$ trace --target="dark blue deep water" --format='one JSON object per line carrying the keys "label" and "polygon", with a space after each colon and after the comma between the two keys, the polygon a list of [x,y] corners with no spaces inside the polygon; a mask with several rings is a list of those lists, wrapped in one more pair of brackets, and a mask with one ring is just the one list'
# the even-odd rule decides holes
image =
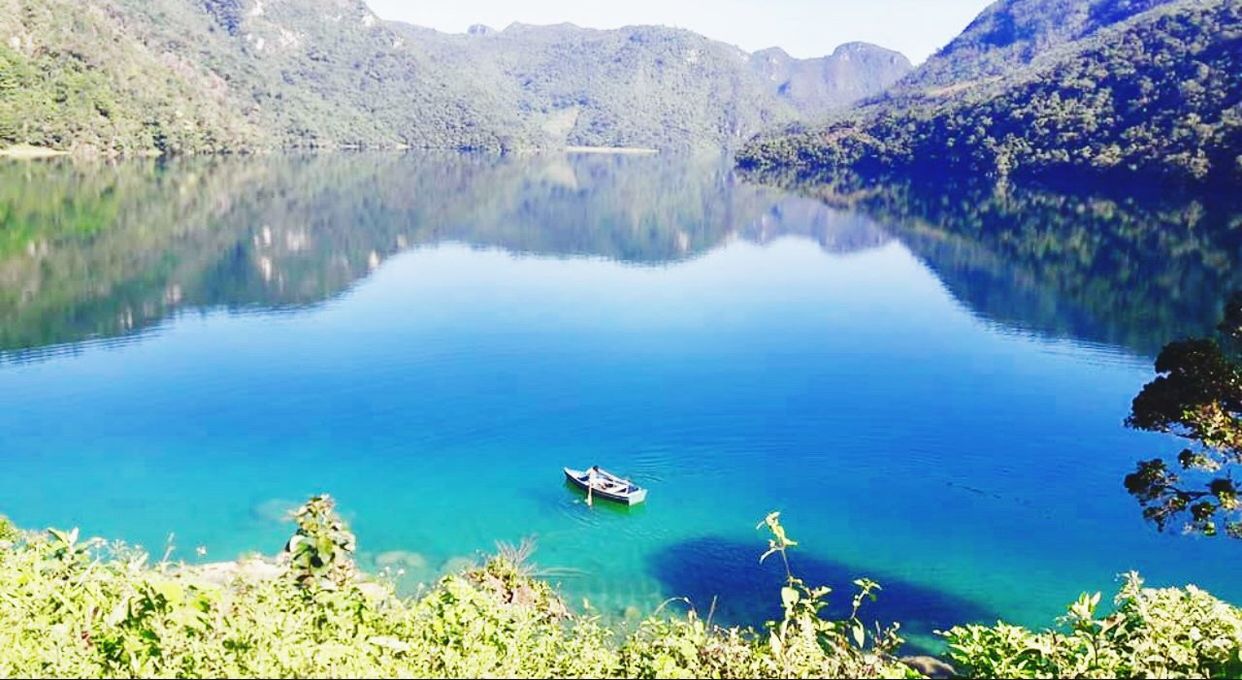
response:
{"label": "dark blue deep water", "polygon": [[[1210,199],[1163,203],[1036,191],[880,186],[861,191],[813,190],[814,198],[746,183],[721,159],[592,157],[487,158],[330,155],[92,166],[45,163],[0,165],[0,510],[25,527],[70,526],[162,551],[170,532],[183,558],[214,560],[279,549],[290,530],[281,513],[312,493],[331,492],[357,531],[364,566],[400,565],[409,583],[426,582],[502,542],[537,537],[535,560],[572,597],[615,615],[649,611],[667,597],[685,595],[704,611],[717,595],[716,619],[754,624],[777,609],[779,574],[757,564],[767,538],[753,527],[768,511],[779,510],[798,545],[792,564],[804,577],[840,586],[867,575],[884,586],[873,615],[902,622],[917,644],[934,629],[970,620],[1047,624],[1082,590],[1113,590],[1119,573],[1137,568],[1154,585],[1193,583],[1242,602],[1236,544],[1155,532],[1120,482],[1138,459],[1176,452],[1176,441],[1123,428],[1131,398],[1152,375],[1151,359],[1165,341],[1210,329],[1227,289],[1239,285],[1239,231]],[[560,468],[594,463],[622,472],[650,488],[649,502],[635,509],[588,506],[562,483]]]}

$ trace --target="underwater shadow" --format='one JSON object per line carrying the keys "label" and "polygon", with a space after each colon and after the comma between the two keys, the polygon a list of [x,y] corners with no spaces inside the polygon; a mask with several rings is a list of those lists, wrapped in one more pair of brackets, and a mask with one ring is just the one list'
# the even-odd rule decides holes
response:
{"label": "underwater shadow", "polygon": [[[756,543],[736,541],[720,537],[706,536],[673,545],[658,552],[649,561],[649,572],[660,581],[668,595],[688,597],[700,615],[706,617],[716,597],[713,622],[723,625],[760,627],[766,621],[781,617],[780,591],[785,575],[779,556],[772,556],[760,565],[758,558],[762,546]],[[826,585],[832,588],[823,617],[833,619],[847,617],[855,587],[852,582],[859,577],[869,577],[881,584],[877,601],[864,603],[859,615],[867,624],[901,622],[901,635],[908,640],[903,650],[922,652],[936,651],[933,631],[971,622],[992,623],[998,619],[996,613],[974,602],[931,588],[837,562],[791,551],[790,564],[794,574],[813,586]]]}

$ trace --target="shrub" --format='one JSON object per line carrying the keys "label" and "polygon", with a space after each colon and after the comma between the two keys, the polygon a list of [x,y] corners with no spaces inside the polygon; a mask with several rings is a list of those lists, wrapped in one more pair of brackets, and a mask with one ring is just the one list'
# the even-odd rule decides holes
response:
{"label": "shrub", "polygon": [[[0,677],[818,677],[919,677],[894,656],[901,642],[896,627],[868,630],[858,619],[858,609],[878,591],[876,583],[859,579],[851,616],[838,622],[819,616],[829,589],[809,586],[789,571],[780,595],[785,614],[764,631],[714,626],[694,613],[653,615],[622,639],[591,612],[571,613],[552,586],[532,576],[529,545],[504,551],[480,565],[449,576],[414,598],[398,597],[391,583],[371,580],[352,567],[353,537],[325,495],[313,499],[296,514],[300,525],[282,561],[253,572],[236,565],[224,580],[210,568],[148,561],[146,555],[119,544],[79,540],[78,531],[21,532],[0,521]],[[1012,677],[1238,675],[1242,619],[1238,611],[1195,588],[1150,590],[1132,575],[1117,597],[1117,613],[1097,620],[1098,596],[1082,598],[1071,608],[1064,632],[1037,633],[1006,625],[956,627],[946,634],[953,658],[966,675]],[[794,545],[774,512],[761,525],[773,534],[765,557],[781,557]]]}
{"label": "shrub", "polygon": [[1021,627],[1000,623],[993,627],[973,625],[955,627],[945,634],[953,661],[959,670],[974,677],[1242,677],[1242,611],[1193,586],[1160,589],[1144,588],[1139,575],[1130,572],[1115,599],[1116,611],[1102,618],[1095,617],[1101,594],[1083,595],[1069,609],[1058,630],[1035,633]]}

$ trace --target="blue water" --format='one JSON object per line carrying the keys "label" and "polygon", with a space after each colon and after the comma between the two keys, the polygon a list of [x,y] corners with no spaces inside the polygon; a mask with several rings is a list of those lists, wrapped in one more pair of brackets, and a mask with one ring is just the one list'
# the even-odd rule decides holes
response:
{"label": "blue water", "polygon": [[[72,526],[162,552],[169,533],[186,561],[203,545],[209,561],[279,549],[290,530],[280,512],[314,492],[331,492],[358,534],[363,565],[401,565],[407,582],[426,582],[505,541],[537,538],[535,560],[571,597],[613,615],[651,610],[667,597],[685,595],[726,622],[755,623],[776,610],[778,574],[756,563],[767,539],[753,527],[770,510],[779,510],[795,539],[794,570],[839,587],[867,575],[885,586],[873,614],[901,621],[915,643],[926,643],[931,630],[971,620],[1047,625],[1081,590],[1113,590],[1118,573],[1137,568],[1154,584],[1195,584],[1242,602],[1236,544],[1156,533],[1120,484],[1136,460],[1177,450],[1173,441],[1123,428],[1131,397],[1152,377],[1150,347],[1202,320],[1177,318],[1136,339],[1142,308],[1177,296],[1125,297],[1131,286],[1088,264],[1092,291],[1116,291],[1122,303],[1092,306],[1034,274],[1030,262],[989,261],[988,285],[965,291],[988,244],[939,233],[932,224],[839,207],[742,182],[723,161],[573,158],[510,160],[345,156],[83,169],[52,166],[24,172],[8,220],[57,225],[0,254],[0,315],[9,344],[0,355],[0,510],[23,526]],[[562,482],[560,467],[596,464],[631,476],[650,489],[648,504],[631,510],[587,505]],[[992,313],[971,300],[1014,292],[1044,303]],[[67,207],[73,198],[111,202],[97,228],[74,230],[88,209]]]}

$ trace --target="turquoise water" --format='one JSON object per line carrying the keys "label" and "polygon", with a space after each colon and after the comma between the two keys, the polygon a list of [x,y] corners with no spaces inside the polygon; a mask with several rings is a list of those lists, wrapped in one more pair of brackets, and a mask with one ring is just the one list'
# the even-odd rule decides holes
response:
{"label": "turquoise water", "polygon": [[[1235,544],[1154,532],[1120,483],[1137,459],[1175,451],[1174,442],[1123,428],[1130,399],[1151,376],[1151,354],[1163,341],[1210,326],[1216,300],[1237,280],[1238,236],[1176,221],[1166,209],[1051,194],[925,202],[912,190],[837,206],[742,182],[721,159],[599,158],[482,159],[344,155],[78,168],[64,165],[4,166],[0,317],[0,510],[24,526],[68,526],[162,550],[170,532],[183,559],[228,559],[246,551],[275,552],[290,531],[280,513],[312,493],[331,492],[358,534],[363,563],[403,566],[407,583],[428,581],[504,541],[537,538],[536,562],[571,595],[613,616],[683,594],[724,621],[754,623],[774,612],[779,574],[756,563],[766,538],[753,527],[769,510],[780,510],[798,546],[794,570],[837,586],[867,575],[885,586],[873,614],[900,621],[918,643],[933,629],[972,619],[1045,624],[1082,590],[1113,588],[1118,573],[1137,568],[1154,584],[1194,583],[1241,602]],[[586,504],[562,482],[561,467],[595,464],[629,475],[650,489],[648,504],[631,509]],[[1027,247],[1053,233],[1073,248]]]}

